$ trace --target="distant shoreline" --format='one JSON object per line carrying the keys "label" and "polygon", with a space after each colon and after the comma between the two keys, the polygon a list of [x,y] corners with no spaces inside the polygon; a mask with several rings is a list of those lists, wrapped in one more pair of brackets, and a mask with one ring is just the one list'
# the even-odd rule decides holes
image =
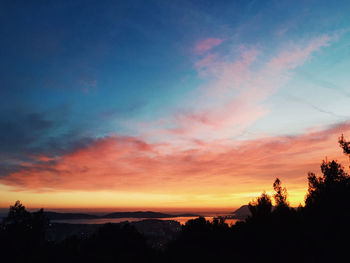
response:
{"label": "distant shoreline", "polygon": [[[245,205],[232,212],[226,211],[220,213],[216,211],[212,212],[208,211],[201,213],[185,213],[187,212],[168,213],[149,211],[128,211],[126,212],[122,211],[105,213],[73,212],[66,212],[44,211],[44,215],[52,221],[77,220],[96,220],[119,219],[130,219],[133,221],[137,220],[152,219],[160,219],[164,220],[167,219],[171,220],[175,218],[188,218],[190,219],[200,217],[212,218],[220,216],[223,216],[231,220],[237,219],[238,221],[247,217],[249,212],[246,205]],[[8,215],[5,212],[0,214],[0,221]]]}
{"label": "distant shoreline", "polygon": [[180,214],[176,215],[150,211],[146,211],[124,212],[118,212],[110,213],[103,215],[96,215],[84,213],[61,213],[49,211],[44,211],[44,214],[51,220],[55,220],[88,219],[101,219],[124,218],[144,218],[148,219],[159,218],[163,218],[186,217],[198,217],[201,215],[195,214]]}

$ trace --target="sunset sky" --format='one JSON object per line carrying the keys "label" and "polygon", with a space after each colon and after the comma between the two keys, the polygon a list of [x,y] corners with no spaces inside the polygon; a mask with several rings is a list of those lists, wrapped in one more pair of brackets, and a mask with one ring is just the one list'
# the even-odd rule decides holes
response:
{"label": "sunset sky", "polygon": [[307,172],[313,171],[320,175],[319,167],[323,159],[341,161],[347,170],[350,163],[336,142],[341,134],[350,139],[350,1],[160,1],[0,1],[0,207],[7,207],[19,199],[28,207],[63,208],[108,208],[129,209],[133,208],[184,209],[197,208],[206,209],[235,208],[247,203],[264,191],[271,193],[273,180],[278,176],[287,188],[291,205],[295,206],[304,202],[307,186]]}

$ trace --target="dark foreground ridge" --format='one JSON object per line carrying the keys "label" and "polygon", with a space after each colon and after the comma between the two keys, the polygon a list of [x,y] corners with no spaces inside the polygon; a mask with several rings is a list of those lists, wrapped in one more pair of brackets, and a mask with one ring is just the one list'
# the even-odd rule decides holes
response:
{"label": "dark foreground ridge", "polygon": [[[264,193],[246,206],[235,211],[235,215],[245,217],[248,208],[250,216],[232,226],[227,225],[224,218],[217,218],[210,222],[201,217],[189,221],[183,226],[172,220],[165,221],[152,219],[131,223],[125,222],[117,224],[91,225],[80,225],[51,223],[43,210],[31,213],[18,201],[10,208],[8,214],[0,226],[0,254],[2,262],[51,262],[55,263],[100,262],[104,263],[121,262],[163,262],[306,262],[349,262],[350,210],[350,177],[341,165],[335,161],[323,161],[321,168],[322,176],[316,176],[313,172],[308,172],[308,189],[305,200],[305,206],[301,206],[296,209],[290,207],[287,198],[287,190],[277,177],[272,186],[275,192],[272,197]],[[350,157],[350,144],[342,136],[339,141],[344,153]],[[272,205],[273,198],[275,206]]]}

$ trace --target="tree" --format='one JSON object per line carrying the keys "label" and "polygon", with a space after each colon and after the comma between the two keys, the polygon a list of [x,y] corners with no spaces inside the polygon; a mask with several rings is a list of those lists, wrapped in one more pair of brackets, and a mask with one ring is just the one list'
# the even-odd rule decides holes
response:
{"label": "tree", "polygon": [[289,203],[287,201],[287,190],[286,188],[281,186],[281,182],[278,177],[273,184],[273,187],[276,193],[273,196],[275,200],[277,210],[279,208],[287,208],[289,207]]}
{"label": "tree", "polygon": [[322,177],[317,177],[314,173],[308,172],[308,191],[305,202],[307,207],[314,206],[323,206],[324,208],[341,207],[341,203],[342,204],[348,203],[349,199],[350,181],[350,177],[344,170],[342,166],[334,160],[330,162],[323,161],[321,165]]}
{"label": "tree", "polygon": [[30,214],[21,203],[18,199],[12,207],[11,205],[9,210],[8,215],[3,221],[4,224],[21,224],[26,222],[30,220],[31,215]]}
{"label": "tree", "polygon": [[272,205],[271,198],[269,195],[264,192],[263,192],[260,197],[259,197],[254,201],[250,202],[248,206],[251,213],[251,218],[254,219],[266,218],[267,217],[271,214],[272,209]]}
{"label": "tree", "polygon": [[[334,161],[323,161],[321,165],[321,169],[323,176],[317,177],[314,173],[310,172],[308,174],[308,191],[305,202],[306,207],[315,206],[320,206],[333,208],[344,209],[342,206],[348,204],[350,200],[350,179],[349,175],[345,172],[342,165],[333,160]],[[345,154],[350,156],[350,142],[346,141],[342,134],[338,141]]]}
{"label": "tree", "polygon": [[14,205],[10,207],[7,217],[3,219],[3,233],[7,240],[7,243],[9,247],[9,251],[12,249],[16,251],[27,250],[33,252],[40,249],[44,245],[46,241],[46,231],[49,224],[49,220],[45,215],[43,209],[33,213],[28,212],[25,208],[20,201],[16,201]]}
{"label": "tree", "polygon": [[333,184],[331,183],[342,181],[346,179],[347,178],[347,174],[345,173],[343,168],[342,165],[333,160],[334,161],[329,162],[323,161],[323,163],[321,165],[321,172],[322,170],[324,180],[323,180],[325,184]]}
{"label": "tree", "polygon": [[347,142],[344,138],[343,134],[342,134],[338,141],[341,147],[346,155],[350,155],[350,142]]}
{"label": "tree", "polygon": [[145,237],[137,231],[137,229],[129,224],[118,224],[106,223],[99,228],[96,233],[93,234],[82,247],[81,256],[77,262],[145,262],[148,258],[148,248]]}

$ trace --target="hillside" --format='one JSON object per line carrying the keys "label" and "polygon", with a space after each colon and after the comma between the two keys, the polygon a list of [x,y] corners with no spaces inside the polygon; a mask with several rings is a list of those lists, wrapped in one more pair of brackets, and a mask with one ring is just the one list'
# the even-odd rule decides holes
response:
{"label": "hillside", "polygon": [[242,220],[247,218],[247,217],[251,215],[251,213],[250,213],[248,205],[243,205],[232,213],[233,215],[232,217],[236,219],[242,219]]}

